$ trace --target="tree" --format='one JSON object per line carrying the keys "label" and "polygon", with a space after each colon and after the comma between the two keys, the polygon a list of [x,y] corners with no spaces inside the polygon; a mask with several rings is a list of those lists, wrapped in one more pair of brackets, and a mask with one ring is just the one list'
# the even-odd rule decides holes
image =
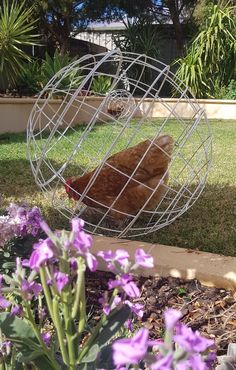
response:
{"label": "tree", "polygon": [[84,4],[84,0],[73,1],[75,0],[36,0],[26,0],[29,6],[34,6],[35,18],[38,18],[38,28],[41,34],[45,37],[45,41],[52,41],[55,46],[60,50],[61,54],[65,54],[69,49],[69,40],[70,36],[79,32],[85,28],[88,21],[83,11]]}
{"label": "tree", "polygon": [[235,7],[229,5],[229,3],[222,0],[216,4],[210,4],[205,21],[202,23],[200,33],[196,36],[188,50],[187,55],[183,58],[177,61],[179,68],[177,72],[177,77],[184,81],[185,83],[197,97],[216,97],[223,88],[229,85],[230,81],[236,78],[236,26]]}
{"label": "tree", "polygon": [[43,35],[57,46],[62,54],[68,51],[69,47],[69,37],[85,29],[89,22],[94,21],[102,21],[123,20],[125,16],[140,18],[147,18],[149,22],[164,23],[172,21],[174,28],[177,49],[179,54],[182,55],[184,48],[184,38],[182,24],[190,19],[193,12],[194,6],[197,0],[105,0],[49,0],[26,0],[29,5],[33,5],[35,10],[35,16],[39,18],[39,29]]}
{"label": "tree", "polygon": [[95,20],[114,20],[112,19],[122,20],[126,14],[129,17],[140,17],[144,18],[146,16],[149,20],[151,19],[157,23],[165,23],[169,21],[173,22],[177,50],[180,56],[182,55],[184,50],[184,37],[182,24],[187,22],[191,19],[197,0],[132,0],[128,1],[124,0],[85,0],[84,4],[84,8],[90,18]]}

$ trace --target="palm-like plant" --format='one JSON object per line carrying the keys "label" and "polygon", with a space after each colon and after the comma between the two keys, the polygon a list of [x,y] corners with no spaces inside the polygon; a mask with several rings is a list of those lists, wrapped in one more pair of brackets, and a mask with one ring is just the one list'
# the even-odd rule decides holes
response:
{"label": "palm-like plant", "polygon": [[[41,83],[43,87],[53,78],[55,74],[63,68],[67,66],[75,60],[75,58],[71,58],[68,54],[61,54],[56,50],[53,57],[46,53],[45,59],[42,63],[41,69],[42,79]],[[78,65],[71,70],[65,71],[62,78],[61,74],[54,82],[57,86],[57,91],[61,90],[60,95],[65,93],[69,90],[75,90],[81,82],[83,78],[81,75],[81,71]]]}
{"label": "palm-like plant", "polygon": [[111,77],[103,75],[99,76],[96,76],[93,81],[91,85],[91,90],[92,90],[94,94],[101,95],[103,95],[107,93],[111,87],[112,83],[112,81]]}
{"label": "palm-like plant", "polygon": [[207,17],[205,25],[203,25],[202,30],[193,41],[185,57],[176,61],[179,66],[176,76],[185,82],[192,91],[198,97],[214,97],[217,92],[223,87],[228,85],[230,81],[236,77],[236,29],[235,6],[229,6],[229,3],[223,0],[215,5],[211,5],[211,11]]}
{"label": "palm-like plant", "polygon": [[22,46],[38,45],[38,39],[39,35],[34,34],[36,20],[32,20],[33,11],[33,7],[29,8],[24,7],[24,2],[18,3],[17,0],[13,0],[10,4],[8,0],[3,0],[2,4],[0,7],[0,89],[3,90],[14,87],[20,74],[21,74],[24,69],[24,62],[31,60],[30,56],[22,50]]}

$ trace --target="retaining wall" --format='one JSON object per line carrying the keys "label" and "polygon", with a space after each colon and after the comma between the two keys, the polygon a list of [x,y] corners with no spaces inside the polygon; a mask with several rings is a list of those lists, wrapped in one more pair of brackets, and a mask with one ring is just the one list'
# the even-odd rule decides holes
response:
{"label": "retaining wall", "polygon": [[[36,99],[26,98],[0,98],[0,133],[13,132],[22,132],[26,130],[29,116]],[[190,118],[192,115],[192,110],[187,100],[183,100],[179,103],[177,99],[162,99],[153,104],[153,100],[146,98],[140,105],[140,109],[137,114],[138,117],[142,116],[142,112],[148,112],[148,116],[154,118],[162,118],[170,116],[170,112],[174,107],[176,115],[186,118]],[[230,100],[198,100],[199,105],[205,109],[208,119],[236,119],[236,101]],[[73,120],[74,123],[88,123],[96,108],[100,105],[103,98],[90,96],[85,98],[85,104],[83,104],[83,109],[78,108],[80,104],[78,99],[78,107],[74,106],[68,110],[65,120]],[[50,102],[50,108],[51,116],[55,112],[61,109],[62,105],[61,101],[57,99],[52,99]],[[105,120],[109,118],[108,117],[103,115],[101,119]],[[38,104],[43,104],[44,100],[42,99]],[[139,102],[137,98],[135,102]]]}

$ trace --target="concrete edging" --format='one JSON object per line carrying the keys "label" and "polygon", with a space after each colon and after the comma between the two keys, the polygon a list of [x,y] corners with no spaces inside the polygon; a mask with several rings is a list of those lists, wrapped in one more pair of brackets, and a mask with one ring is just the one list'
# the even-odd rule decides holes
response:
{"label": "concrete edging", "polygon": [[[26,131],[28,119],[31,111],[36,101],[34,98],[0,98],[0,134],[10,132],[22,132]],[[140,117],[147,114],[149,118],[164,118],[168,117],[173,118],[175,117],[169,114],[174,110],[179,117],[186,118],[192,118],[193,114],[192,108],[186,99],[182,99],[179,103],[178,99],[170,98],[159,98],[153,104],[153,99],[147,98],[140,105],[135,115],[135,116]],[[90,96],[85,97],[79,97],[78,102],[78,106],[72,107],[68,110],[65,120],[67,122],[73,121],[72,124],[83,123],[88,123],[95,111],[100,105],[104,97]],[[220,100],[201,99],[191,101],[194,103],[198,102],[201,107],[204,108],[208,119],[236,119],[236,100]],[[50,104],[51,110],[47,112],[50,115],[55,114],[51,112],[60,112],[64,103],[59,99],[51,99]],[[81,110],[80,100],[85,99],[85,103],[89,101],[89,104],[85,104]],[[108,115],[97,116],[104,120],[108,120]],[[37,102],[40,106],[45,100],[41,99]],[[135,98],[135,102],[139,102],[139,98]]]}
{"label": "concrete edging", "polygon": [[[134,253],[137,248],[143,248],[145,252],[151,254],[154,259],[154,268],[150,269],[144,269],[140,268],[137,272],[143,276],[171,276],[186,279],[197,279],[204,285],[235,290],[236,288],[236,257],[229,257],[221,255],[176,247],[157,244],[152,244],[144,242],[119,239],[101,236],[94,236],[94,243],[92,251],[96,253],[101,250],[107,251],[108,250],[124,249],[129,252],[132,260],[134,256]],[[106,271],[106,264],[101,260],[99,260],[99,268]]]}

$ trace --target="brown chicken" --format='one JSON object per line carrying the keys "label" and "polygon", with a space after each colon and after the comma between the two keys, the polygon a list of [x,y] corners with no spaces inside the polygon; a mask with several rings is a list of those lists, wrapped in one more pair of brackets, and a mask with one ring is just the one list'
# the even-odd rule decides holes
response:
{"label": "brown chicken", "polygon": [[135,146],[128,148],[109,157],[103,165],[99,166],[94,170],[78,178],[71,178],[67,179],[65,187],[67,193],[69,197],[78,201],[85,190],[85,195],[81,200],[86,206],[102,209],[111,207],[109,214],[115,218],[121,220],[127,217],[127,215],[134,215],[144,206],[144,210],[149,210],[154,209],[165,193],[165,184],[168,180],[168,166],[171,158],[173,147],[173,140],[171,136],[167,135],[162,135],[152,142],[148,140],[141,142]]}

